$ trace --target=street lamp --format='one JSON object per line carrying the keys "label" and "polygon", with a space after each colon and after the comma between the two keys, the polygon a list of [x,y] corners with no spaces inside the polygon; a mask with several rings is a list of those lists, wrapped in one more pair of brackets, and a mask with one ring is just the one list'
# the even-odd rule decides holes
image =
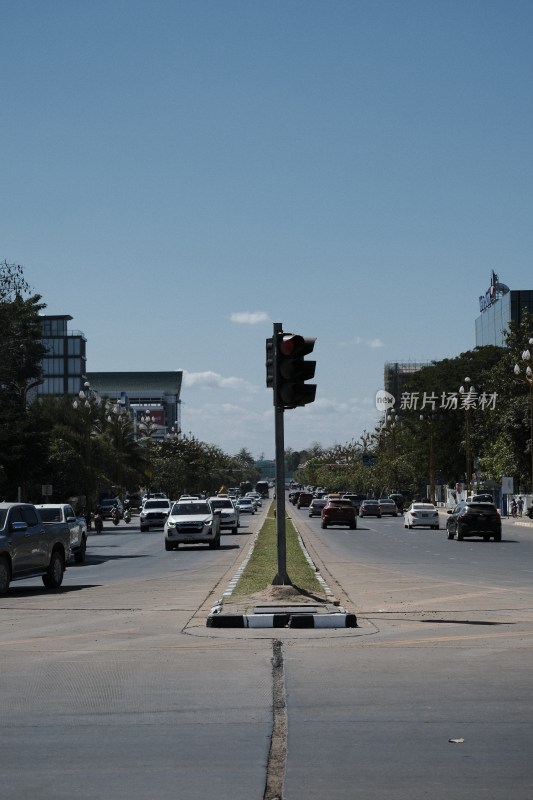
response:
{"label": "street lamp", "polygon": [[122,497],[123,487],[124,457],[126,440],[131,431],[131,419],[126,409],[117,403],[113,404],[108,400],[105,405],[105,418],[110,427],[111,440],[116,453],[115,472],[114,476],[118,495]]}
{"label": "street lamp", "polygon": [[460,395],[463,396],[463,408],[465,412],[465,438],[466,460],[466,478],[467,498],[470,494],[472,469],[472,463],[470,437],[470,411],[472,407],[472,402],[476,391],[474,386],[469,386],[471,379],[467,376],[464,380],[466,387],[462,385],[459,390]]}
{"label": "street lamp", "polygon": [[143,416],[141,416],[140,422],[138,427],[143,434],[149,440],[154,432],[155,433],[157,429],[156,421],[155,417],[150,415],[148,409]]}
{"label": "street lamp", "polygon": [[434,451],[434,419],[432,415],[426,416],[420,413],[420,420],[426,422],[429,427],[429,479],[430,501],[435,505],[435,474]]}
{"label": "street lamp", "polygon": [[[522,354],[522,359],[527,365],[523,375],[519,363],[515,364],[514,371],[515,375],[520,376],[529,384],[530,390],[530,428],[531,474],[531,486],[532,498],[533,496],[533,372],[531,366],[531,349],[525,349]],[[530,348],[533,348],[533,338],[529,338],[529,344]]]}
{"label": "street lamp", "polygon": [[400,428],[397,412],[393,409],[390,409],[387,413],[385,420],[384,427],[383,425],[384,432],[390,433],[391,439],[391,450],[393,469],[393,475],[395,483],[394,491],[398,493],[399,489],[398,470],[398,465],[396,457],[396,436],[397,432]]}
{"label": "street lamp", "polygon": [[93,390],[89,382],[87,380],[78,394],[78,397],[73,400],[72,405],[77,412],[82,422],[83,429],[84,447],[85,489],[86,501],[88,510],[91,511],[96,492],[92,459],[92,436],[99,431],[99,414],[102,401],[98,393]]}

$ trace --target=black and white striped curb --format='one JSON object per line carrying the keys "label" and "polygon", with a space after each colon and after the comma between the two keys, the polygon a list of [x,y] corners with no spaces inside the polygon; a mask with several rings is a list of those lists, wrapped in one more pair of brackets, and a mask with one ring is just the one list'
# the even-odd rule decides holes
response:
{"label": "black and white striped curb", "polygon": [[308,552],[298,531],[297,532],[298,540],[306,559],[313,570],[317,579],[330,602],[321,608],[288,603],[287,606],[257,606],[252,613],[232,613],[224,611],[224,599],[231,596],[252,555],[259,533],[255,535],[247,555],[221,598],[211,609],[206,622],[208,627],[251,628],[285,628],[300,629],[351,628],[358,627],[356,615],[348,612],[342,607],[333,605],[334,595],[318,571]]}

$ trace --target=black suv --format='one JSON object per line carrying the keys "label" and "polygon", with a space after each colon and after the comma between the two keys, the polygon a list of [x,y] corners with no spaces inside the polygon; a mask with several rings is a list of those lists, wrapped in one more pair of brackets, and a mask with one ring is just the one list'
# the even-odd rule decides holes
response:
{"label": "black suv", "polygon": [[502,527],[501,518],[498,511],[493,503],[483,502],[462,501],[455,506],[453,510],[449,511],[446,526],[448,539],[453,539],[455,535],[458,541],[470,536],[482,537],[486,542],[492,538],[497,542],[501,542]]}

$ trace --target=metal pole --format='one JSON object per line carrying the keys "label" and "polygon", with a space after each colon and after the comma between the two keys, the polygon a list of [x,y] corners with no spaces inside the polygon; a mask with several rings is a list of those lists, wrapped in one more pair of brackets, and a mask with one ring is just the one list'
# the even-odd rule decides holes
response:
{"label": "metal pole", "polygon": [[530,438],[531,460],[531,484],[532,506],[533,504],[533,377],[530,380],[530,400],[531,422],[531,428],[530,432],[531,440]]}
{"label": "metal pole", "polygon": [[277,405],[277,340],[282,331],[282,323],[273,323],[274,359],[274,385],[273,389],[275,412],[275,451],[276,473],[276,520],[277,542],[277,573],[273,581],[273,585],[291,585],[286,569],[286,531],[285,508],[285,477],[284,442],[284,408]]}

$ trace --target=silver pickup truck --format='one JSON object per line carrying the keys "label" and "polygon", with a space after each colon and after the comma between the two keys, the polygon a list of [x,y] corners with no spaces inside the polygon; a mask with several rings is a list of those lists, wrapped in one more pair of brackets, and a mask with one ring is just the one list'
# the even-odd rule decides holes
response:
{"label": "silver pickup truck", "polygon": [[41,575],[45,588],[59,588],[62,584],[65,567],[70,556],[70,533],[68,527],[63,524],[50,524],[45,526],[36,507],[32,504],[20,503],[0,503],[0,595],[7,593],[11,581]]}
{"label": "silver pickup truck", "polygon": [[72,555],[77,563],[82,563],[85,561],[87,542],[87,525],[84,519],[80,517],[76,517],[74,510],[70,504],[41,504],[36,506],[45,525],[59,523],[67,526],[70,532],[70,546]]}

